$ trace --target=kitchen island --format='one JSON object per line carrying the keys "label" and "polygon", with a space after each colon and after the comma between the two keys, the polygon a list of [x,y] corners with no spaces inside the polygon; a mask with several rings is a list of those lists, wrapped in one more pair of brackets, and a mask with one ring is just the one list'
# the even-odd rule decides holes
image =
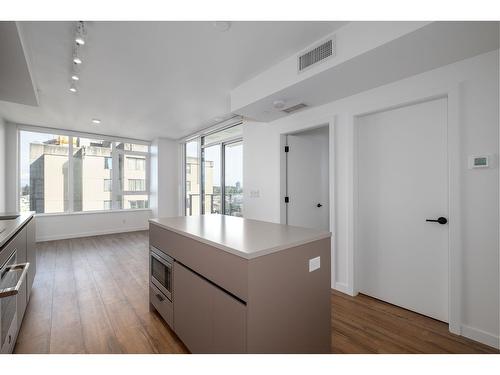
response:
{"label": "kitchen island", "polygon": [[271,223],[222,215],[203,215],[196,216],[150,219],[150,303],[160,314],[192,353],[330,353],[330,331],[330,279],[331,275],[330,258],[330,232]]}

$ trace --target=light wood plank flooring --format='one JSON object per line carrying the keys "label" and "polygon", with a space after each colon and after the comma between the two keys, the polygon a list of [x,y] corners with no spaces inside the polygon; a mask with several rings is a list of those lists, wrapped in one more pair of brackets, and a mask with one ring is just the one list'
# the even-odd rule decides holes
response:
{"label": "light wood plank flooring", "polygon": [[[15,353],[188,353],[187,349],[156,313],[149,310],[148,293],[148,232],[133,232],[129,233],[39,243],[37,273],[31,297],[15,349]],[[497,351],[488,347],[449,333],[446,324],[377,300],[366,296],[351,297],[332,291],[332,352],[337,353],[492,353]]]}

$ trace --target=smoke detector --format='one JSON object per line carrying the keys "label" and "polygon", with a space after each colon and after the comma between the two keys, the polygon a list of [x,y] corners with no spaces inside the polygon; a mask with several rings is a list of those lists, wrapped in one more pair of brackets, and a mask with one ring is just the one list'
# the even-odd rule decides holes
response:
{"label": "smoke detector", "polygon": [[280,110],[284,108],[285,106],[285,101],[283,100],[277,100],[273,102],[273,106],[275,109],[279,109]]}
{"label": "smoke detector", "polygon": [[229,21],[215,21],[214,23],[214,27],[218,30],[222,32],[224,32],[230,29],[231,25],[231,22]]}

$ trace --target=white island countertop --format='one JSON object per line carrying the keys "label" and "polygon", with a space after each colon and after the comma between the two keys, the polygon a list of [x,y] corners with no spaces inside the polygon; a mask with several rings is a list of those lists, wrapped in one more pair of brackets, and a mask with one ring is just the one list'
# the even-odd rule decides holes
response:
{"label": "white island countertop", "polygon": [[246,259],[251,259],[315,241],[331,237],[331,232],[306,228],[273,223],[230,216],[214,214],[209,215],[189,216],[150,219],[149,222],[179,234],[199,241]]}

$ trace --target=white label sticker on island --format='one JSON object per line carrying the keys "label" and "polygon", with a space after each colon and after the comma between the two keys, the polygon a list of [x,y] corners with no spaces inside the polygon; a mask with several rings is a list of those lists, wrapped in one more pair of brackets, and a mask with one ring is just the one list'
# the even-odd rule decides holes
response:
{"label": "white label sticker on island", "polygon": [[320,268],[320,256],[313,258],[309,260],[309,272],[315,271],[316,270]]}

